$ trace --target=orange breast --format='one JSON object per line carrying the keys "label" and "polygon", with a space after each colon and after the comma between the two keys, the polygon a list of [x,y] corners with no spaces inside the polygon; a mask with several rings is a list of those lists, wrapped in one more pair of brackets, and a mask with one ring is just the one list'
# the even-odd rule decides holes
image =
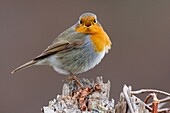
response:
{"label": "orange breast", "polygon": [[90,36],[90,38],[94,46],[95,51],[97,52],[101,52],[105,49],[106,49],[106,53],[111,47],[111,42],[108,36],[101,26],[99,24],[95,24],[90,27],[86,27],[81,25],[76,26],[75,30],[78,32],[84,33],[85,34],[89,34]]}
{"label": "orange breast", "polygon": [[103,30],[99,32],[91,35],[90,37],[94,45],[94,48],[96,52],[102,52],[105,48],[107,53],[108,49],[112,48],[111,47],[111,42],[108,36],[105,32],[105,30],[104,32]]}

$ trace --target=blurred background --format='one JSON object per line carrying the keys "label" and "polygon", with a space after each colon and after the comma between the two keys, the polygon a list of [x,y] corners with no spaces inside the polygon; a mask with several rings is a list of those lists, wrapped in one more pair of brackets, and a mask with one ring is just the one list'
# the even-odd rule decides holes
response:
{"label": "blurred background", "polygon": [[50,66],[39,66],[26,69],[12,75],[10,73],[13,69],[30,60],[38,55],[51,44],[54,39],[63,31],[77,22],[80,15],[85,12],[94,12],[98,17],[98,19],[110,37],[113,43],[112,48],[100,64],[93,69],[85,73],[78,75],[79,78],[85,78],[94,79],[98,76],[103,76],[105,83],[109,80],[111,81],[111,90],[110,97],[115,99],[117,101],[120,93],[124,84],[132,85],[134,90],[142,88],[155,88],[170,92],[169,86],[170,86],[170,0],[143,0],[139,1],[133,0],[87,0],[83,1],[77,0],[72,1],[66,0],[0,0],[0,52],[1,50],[0,59],[0,113],[40,113],[40,108],[43,106],[48,105],[48,101],[54,98],[59,94],[61,94],[63,82],[62,81],[67,77],[56,73]]}

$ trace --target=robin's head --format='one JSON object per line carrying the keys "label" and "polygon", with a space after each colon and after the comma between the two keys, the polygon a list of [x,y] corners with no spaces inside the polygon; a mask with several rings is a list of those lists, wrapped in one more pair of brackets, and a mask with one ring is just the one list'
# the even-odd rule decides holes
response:
{"label": "robin's head", "polygon": [[78,33],[79,32],[87,34],[91,34],[95,33],[100,32],[101,29],[102,31],[102,28],[100,24],[97,20],[97,16],[95,14],[91,13],[86,13],[82,14],[79,18],[79,20],[75,27],[75,29]]}

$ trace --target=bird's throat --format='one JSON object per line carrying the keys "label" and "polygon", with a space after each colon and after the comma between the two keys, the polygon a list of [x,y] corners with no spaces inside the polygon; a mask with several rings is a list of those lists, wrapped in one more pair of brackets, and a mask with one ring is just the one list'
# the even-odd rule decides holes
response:
{"label": "bird's throat", "polygon": [[102,32],[94,34],[91,35],[90,38],[92,41],[94,48],[96,52],[102,52],[106,49],[107,52],[109,48],[110,50],[111,46],[111,42],[107,34],[103,31]]}

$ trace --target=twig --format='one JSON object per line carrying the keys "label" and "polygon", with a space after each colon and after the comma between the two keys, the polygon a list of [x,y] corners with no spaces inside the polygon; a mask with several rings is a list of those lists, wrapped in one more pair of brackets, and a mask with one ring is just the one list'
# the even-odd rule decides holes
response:
{"label": "twig", "polygon": [[152,106],[153,108],[152,113],[158,113],[158,109],[159,99],[158,101],[157,97],[155,93],[152,93],[151,95],[153,98]]}
{"label": "twig", "polygon": [[[170,101],[170,97],[167,97],[159,100],[161,104],[162,103]],[[151,104],[153,103],[150,103],[146,105],[150,106],[153,105]]]}
{"label": "twig", "polygon": [[[143,89],[136,91],[132,91],[131,93],[135,95],[137,94],[146,93],[151,93],[152,92],[162,94],[169,96],[163,99],[159,100],[154,99],[156,100],[155,101],[151,103],[147,104],[146,104],[151,97],[154,97],[153,94],[148,95],[145,100],[144,102],[146,103],[144,104],[149,111],[151,112],[152,111],[152,113],[167,113],[168,112],[169,113],[170,112],[170,108],[168,108],[158,109],[158,105],[157,107],[159,101],[159,103],[162,103],[170,101],[170,94],[166,92],[158,90],[150,89]],[[153,105],[153,109],[153,111],[152,109],[152,108],[148,107],[150,106]],[[154,104],[156,105],[154,107],[153,103]],[[156,111],[154,111],[155,110],[156,108]]]}
{"label": "twig", "polygon": [[151,89],[140,89],[142,90],[135,91],[131,91],[131,94],[138,95],[136,94],[147,93],[156,93],[163,94],[169,96],[170,96],[170,93],[168,93],[164,91],[157,90]]}
{"label": "twig", "polygon": [[[150,98],[153,97],[152,94],[149,94],[144,101],[145,104],[147,104]],[[152,106],[152,103],[151,104]]]}
{"label": "twig", "polygon": [[[142,101],[141,100],[142,105],[143,103],[147,109],[151,112],[152,110],[152,108],[148,105]],[[139,98],[135,96],[136,98],[140,100]],[[134,96],[134,95],[133,94],[133,96]]]}
{"label": "twig", "polygon": [[[161,108],[163,109],[159,109],[158,112],[159,113],[161,113],[170,112],[170,108]],[[164,98],[160,100],[159,99],[159,103],[162,103],[170,101],[170,97],[165,97],[167,98]],[[146,105],[150,106],[153,105],[151,104],[153,103],[150,103]]]}
{"label": "twig", "polygon": [[128,106],[130,109],[131,113],[134,113],[134,109],[133,108],[129,97],[127,93],[128,91],[128,87],[125,85],[124,84],[123,91],[124,95],[127,102]]}
{"label": "twig", "polygon": [[158,110],[158,113],[169,113],[170,112],[170,108],[165,108]]}

